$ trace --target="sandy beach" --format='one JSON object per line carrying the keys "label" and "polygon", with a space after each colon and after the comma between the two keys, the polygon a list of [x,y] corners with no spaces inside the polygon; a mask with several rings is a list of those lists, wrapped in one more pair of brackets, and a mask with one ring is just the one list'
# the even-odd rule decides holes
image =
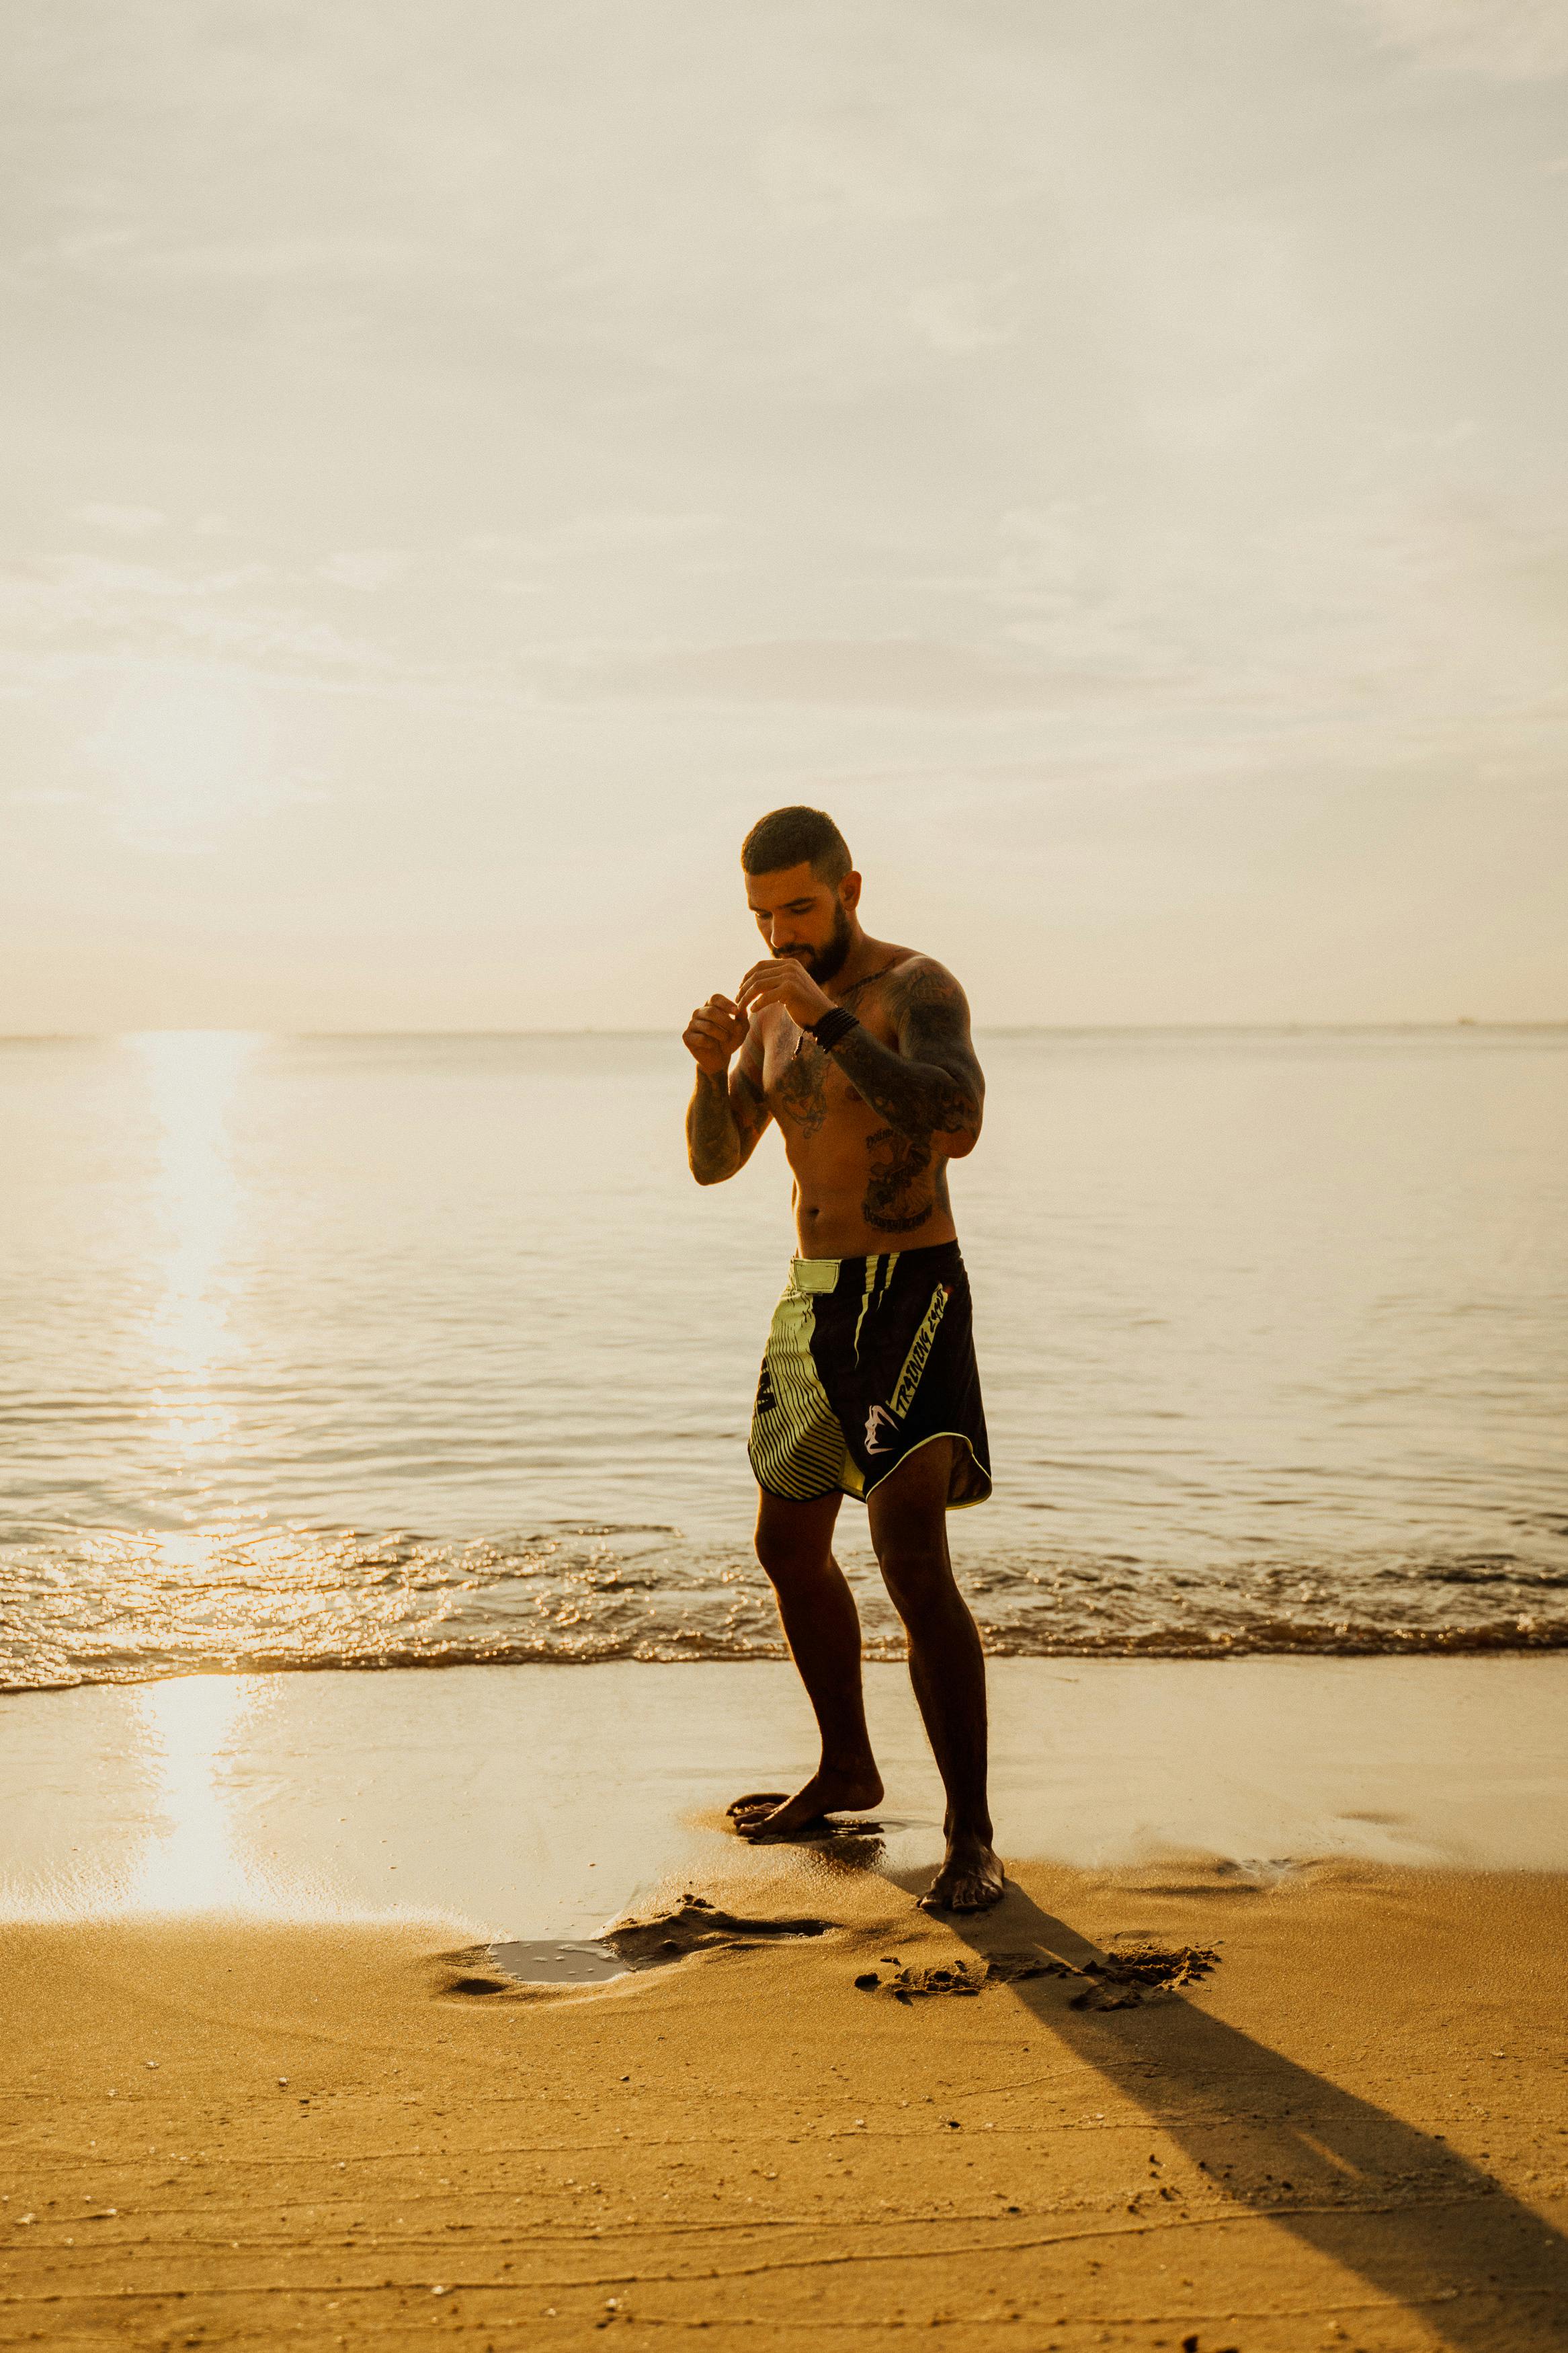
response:
{"label": "sandy beach", "polygon": [[[1568,2123],[1560,1967],[1568,1908],[1560,1880],[1399,1875],[1341,1865],[1270,1890],[1211,1866],[1096,1876],[1026,1868],[1001,1914],[968,1931],[924,1922],[890,1882],[849,1874],[828,1934],[787,1944],[729,1942],[596,1992],[511,1989],[482,1962],[409,1929],[188,1925],[9,1928],[3,1948],[9,2019],[5,2341],[79,2345],[468,2342],[574,2345],[610,2327],[627,2343],[862,2344],[934,2326],[952,2345],[1215,2347],[1537,2347],[1568,2341]],[[1079,1970],[1135,1947],[1213,1951],[1209,1976],[1125,2008],[1127,1987]],[[986,1956],[1050,1953],[1058,1973],[899,1998],[931,1970],[973,1984]],[[785,1869],[767,1907],[788,1917],[795,1883]]]}
{"label": "sandy beach", "polygon": [[[895,1677],[873,1677],[873,1706],[912,1805],[876,1836],[758,1852],[722,1835],[714,1802],[738,1766],[791,1765],[805,1738],[784,1675],[768,1668],[625,1670],[668,1688],[646,1788],[628,1775],[640,1725],[610,1669],[328,1677],[238,1679],[8,1700],[0,1734],[16,1826],[0,1957],[7,2026],[0,2337],[67,2346],[588,2342],[863,2345],[935,2327],[953,2346],[1279,2348],[1534,2347],[1568,2343],[1568,2043],[1563,2010],[1563,1662],[1065,1662],[1090,1692],[1031,1662],[998,1678],[999,1792],[1015,1882],[1000,1912],[973,1924],[931,1921],[912,1908],[933,1828]],[[507,1842],[476,1763],[510,1705],[513,1849],[539,1860],[554,1796],[584,1840],[579,1878],[616,1889],[595,1914],[572,1881],[462,1905]],[[628,1907],[668,1961],[596,1987],[522,1985],[495,1963],[495,1939],[579,1936]],[[419,1760],[455,1708],[469,1725],[468,1809]],[[401,1910],[368,1898],[385,1852],[411,1871]],[[333,1865],[318,1822],[348,1814],[361,1852]],[[375,1720],[389,1754],[404,1736],[402,1778],[363,1748]],[[1426,1758],[1405,1737],[1417,1719],[1435,1728]],[[45,1813],[79,1852],[47,1852]],[[531,1741],[555,1779],[518,1769]],[[184,1763],[167,1745],[178,1693]]]}

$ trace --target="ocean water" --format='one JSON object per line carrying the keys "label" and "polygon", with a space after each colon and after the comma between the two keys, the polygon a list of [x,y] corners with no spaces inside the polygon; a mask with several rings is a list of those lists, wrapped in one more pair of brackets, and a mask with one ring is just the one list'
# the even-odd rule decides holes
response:
{"label": "ocean water", "polygon": [[[752,1493],[743,1446],[761,1343],[792,1247],[786,1175],[775,1137],[731,1186],[700,1192],[685,1174],[680,1127],[689,1067],[677,1041],[647,1035],[310,1038],[158,1033],[0,1044],[0,1683],[21,1689],[206,1670],[781,1654],[767,1588],[749,1553]],[[1568,1642],[1568,1029],[1006,1034],[982,1039],[991,1093],[981,1149],[954,1172],[997,1473],[995,1499],[950,1523],[960,1573],[993,1651],[1198,1653],[1525,1648]],[[874,1655],[901,1650],[855,1504],[845,1504],[843,1548]]]}

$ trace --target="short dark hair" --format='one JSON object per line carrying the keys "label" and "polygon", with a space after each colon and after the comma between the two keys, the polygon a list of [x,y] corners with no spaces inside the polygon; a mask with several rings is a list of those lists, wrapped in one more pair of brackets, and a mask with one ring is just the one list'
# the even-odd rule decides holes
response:
{"label": "short dark hair", "polygon": [[742,871],[751,876],[787,870],[808,861],[817,881],[835,885],[852,871],[852,860],[847,844],[836,823],[823,811],[803,806],[788,806],[766,814],[751,828],[742,847]]}

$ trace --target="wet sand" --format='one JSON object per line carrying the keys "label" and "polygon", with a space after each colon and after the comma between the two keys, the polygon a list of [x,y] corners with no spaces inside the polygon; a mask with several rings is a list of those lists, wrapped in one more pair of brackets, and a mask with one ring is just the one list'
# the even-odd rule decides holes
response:
{"label": "wet sand", "polygon": [[[430,1912],[504,1936],[580,1935],[656,1894],[668,1875],[733,1867],[734,1843],[715,1834],[727,1801],[742,1789],[795,1787],[815,1762],[809,1711],[788,1665],[622,1663],[199,1677],[0,1699],[0,1915],[226,1906],[294,1918]],[[1453,1658],[991,1661],[994,1813],[1004,1854],[1100,1869],[1175,1848],[1276,1865],[1331,1856],[1433,1867],[1568,1869],[1568,1654]],[[884,1862],[898,1871],[936,1862],[942,1799],[901,1665],[868,1670],[868,1712],[888,1787]]]}
{"label": "wet sand", "polygon": [[[582,1905],[457,1903],[466,1863],[422,1865],[404,1915],[382,1916],[302,1824],[376,1819],[318,1776],[348,1757],[325,1691],[309,1770],[302,1717],[245,1751],[231,1693],[184,1692],[184,1746],[112,1747],[142,1700],[98,1692],[5,1705],[0,1737],[16,1832],[0,1966],[5,2019],[0,2341],[68,2346],[537,2344],[873,2346],[917,2328],[956,2347],[1272,2348],[1568,2346],[1568,2046],[1562,1987],[1568,1890],[1550,1842],[1564,1836],[1560,1662],[1372,1662],[1161,1668],[1120,1662],[1077,1718],[1041,1674],[998,1678],[1004,1820],[1072,1826],[1091,1803],[1105,1858],[1017,1860],[1006,1905],[980,1924],[931,1921],[912,1907],[928,1826],[918,1789],[888,1833],[806,1849],[744,1851],[713,1826],[717,1796],[793,1758],[786,1688],[723,1699],[710,1667],[674,1671],[683,1704],[650,1765],[665,1841],[646,1845],[638,1906],[680,1957],[600,1988],[522,1988],[494,1966],[487,1940],[597,1926]],[[408,1734],[401,1773],[372,1774],[395,1859],[463,1850],[497,1793],[420,1769],[464,1683],[475,1758],[489,1704],[468,1674],[279,1679],[363,1685],[353,1705]],[[599,1727],[598,1867],[613,1877],[632,1702],[586,1669],[562,1671]],[[68,1882],[43,1850],[99,1725]],[[819,1922],[822,1933],[779,1941],[708,1926],[687,1891],[746,1919]],[[512,1755],[515,1837],[551,1812],[548,1780],[523,1787]],[[542,1736],[557,1701],[513,1671],[512,1707]],[[890,1682],[874,1697],[893,1728],[903,1705]],[[1063,1731],[1088,1745],[1069,1771]]]}

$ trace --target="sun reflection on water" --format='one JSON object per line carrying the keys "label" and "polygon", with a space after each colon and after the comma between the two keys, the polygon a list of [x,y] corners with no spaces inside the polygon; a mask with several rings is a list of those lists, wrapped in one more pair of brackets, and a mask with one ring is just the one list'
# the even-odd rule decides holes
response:
{"label": "sun reflection on water", "polygon": [[222,1764],[252,1697],[249,1678],[195,1675],[143,1686],[137,1694],[159,1783],[159,1808],[165,1828],[146,1855],[127,1897],[128,1909],[158,1913],[261,1908],[263,1894],[247,1873],[237,1852],[222,1781]]}
{"label": "sun reflection on water", "polygon": [[158,1158],[153,1203],[159,1236],[152,1275],[157,1295],[147,1326],[150,1392],[170,1440],[184,1456],[210,1448],[231,1432],[233,1415],[215,1391],[214,1377],[226,1349],[229,1314],[237,1282],[235,1247],[244,1200],[230,1144],[229,1121],[237,1087],[260,1040],[252,1032],[143,1032],[129,1041],[140,1060],[158,1132]]}

